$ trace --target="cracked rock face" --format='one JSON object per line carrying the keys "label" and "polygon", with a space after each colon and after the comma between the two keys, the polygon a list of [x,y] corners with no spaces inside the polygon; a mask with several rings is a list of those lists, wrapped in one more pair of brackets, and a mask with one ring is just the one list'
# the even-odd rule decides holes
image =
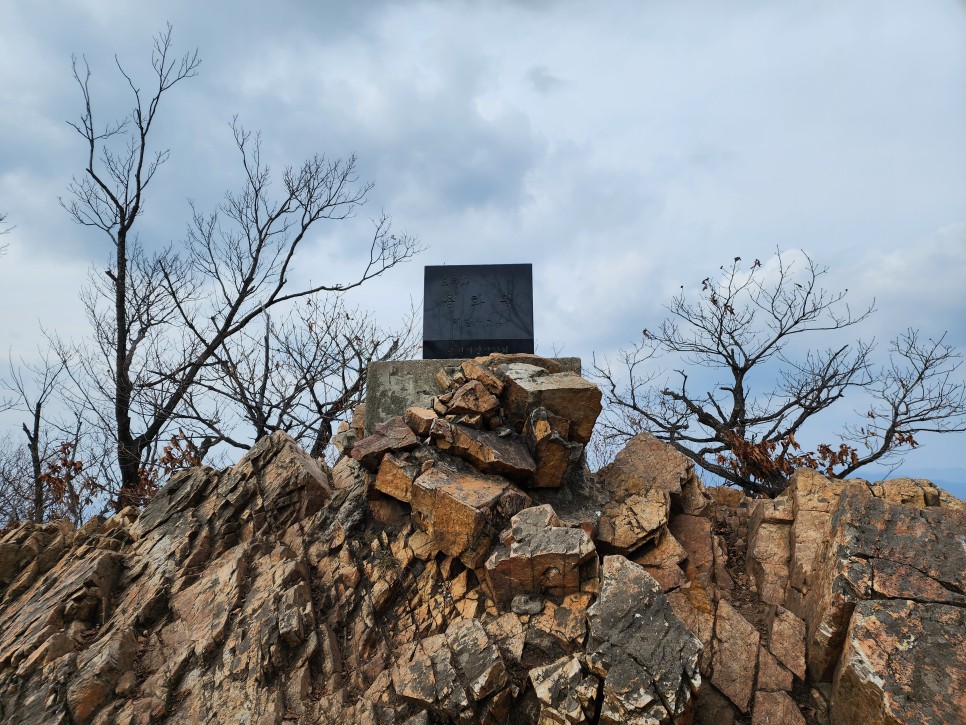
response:
{"label": "cracked rock face", "polygon": [[[363,439],[361,415],[353,423],[354,441],[330,472],[280,432],[261,440],[235,467],[179,471],[142,511],[132,508],[75,529],[65,522],[22,525],[0,533],[0,722],[69,724],[216,723],[502,724],[751,723],[868,723],[955,722],[966,706],[964,507],[928,481],[830,482],[814,472],[798,472],[787,494],[774,501],[753,500],[732,489],[704,489],[687,460],[648,437],[636,437],[599,479],[586,470],[573,423],[596,415],[587,386],[550,368],[518,373],[543,381],[526,393],[516,414],[507,412],[517,384],[509,368],[543,363],[533,356],[495,356],[441,370],[449,390],[428,408],[414,409]],[[432,433],[434,427],[458,429],[471,441],[456,446]]]}
{"label": "cracked rock face", "polygon": [[620,556],[608,556],[603,559],[601,592],[598,600],[588,611],[589,628],[588,659],[592,671],[603,679],[603,702],[600,723],[660,723],[680,714],[702,680],[697,666],[702,644],[674,615],[660,586],[643,568]]}
{"label": "cracked rock face", "polygon": [[832,678],[855,606],[859,601],[869,599],[912,599],[926,603],[932,602],[966,607],[966,548],[959,540],[966,528],[966,512],[954,508],[932,507],[917,508],[874,496],[864,483],[847,485],[830,519],[827,539],[816,559],[817,567],[803,605],[803,616],[808,628],[808,668],[814,678],[827,681]]}
{"label": "cracked rock face", "polygon": [[857,605],[850,622],[841,659],[833,684],[832,715],[835,722],[858,722],[880,725],[899,723],[930,723],[951,722],[948,716],[958,712],[962,717],[966,711],[966,608],[941,604],[904,600],[866,601]]}

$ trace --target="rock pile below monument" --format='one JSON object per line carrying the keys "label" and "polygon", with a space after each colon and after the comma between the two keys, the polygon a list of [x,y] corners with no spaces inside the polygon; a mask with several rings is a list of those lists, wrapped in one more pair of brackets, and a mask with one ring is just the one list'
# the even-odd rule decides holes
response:
{"label": "rock pile below monument", "polygon": [[20,526],[0,534],[0,723],[204,723],[571,723],[756,723],[957,723],[966,711],[966,505],[926,481],[830,481],[813,471],[799,470],[785,494],[773,500],[751,500],[732,488],[704,488],[689,459],[645,433],[631,440],[613,463],[595,474],[587,469],[583,450],[600,410],[600,390],[577,375],[542,367],[540,357],[503,355],[440,369],[441,392],[428,407],[412,407],[366,436],[362,410],[340,438],[344,454],[330,471],[280,431],[260,441],[239,463],[221,472],[201,467],[176,474],[141,512],[132,508],[74,529],[64,522]]}

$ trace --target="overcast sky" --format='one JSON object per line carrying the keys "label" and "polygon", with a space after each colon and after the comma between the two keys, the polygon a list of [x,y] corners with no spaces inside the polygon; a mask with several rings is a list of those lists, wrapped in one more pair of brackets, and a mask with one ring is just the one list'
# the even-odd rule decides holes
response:
{"label": "overcast sky", "polygon": [[[884,341],[909,325],[966,350],[966,5],[962,0],[605,1],[431,2],[219,2],[80,0],[44,3],[0,1],[0,206],[15,226],[0,264],[0,339],[18,355],[34,355],[41,325],[68,336],[85,334],[76,296],[90,267],[109,258],[104,239],[71,223],[57,201],[84,162],[81,140],[65,121],[78,118],[81,98],[70,71],[70,54],[85,54],[92,68],[95,112],[103,121],[128,109],[129,97],[112,61],[115,52],[133,76],[147,79],[151,38],[170,20],[177,50],[200,49],[200,75],[172,90],[159,113],[156,141],[172,149],[152,191],[139,238],[149,247],[183,239],[190,197],[207,209],[238,184],[240,168],[228,124],[233,116],[264,135],[266,155],[277,170],[315,153],[358,156],[360,175],[376,183],[368,208],[355,220],[317,228],[300,261],[300,274],[317,281],[338,281],[359,265],[370,215],[384,209],[428,248],[424,255],[368,285],[356,299],[392,325],[403,306],[421,301],[422,265],[533,262],[537,351],[582,356],[612,354],[662,318],[662,306],[736,256],[766,260],[776,249],[803,250],[830,269],[829,287],[848,287],[855,305],[876,301],[879,312],[860,333]],[[964,466],[963,434],[931,439],[908,459],[909,472]]]}

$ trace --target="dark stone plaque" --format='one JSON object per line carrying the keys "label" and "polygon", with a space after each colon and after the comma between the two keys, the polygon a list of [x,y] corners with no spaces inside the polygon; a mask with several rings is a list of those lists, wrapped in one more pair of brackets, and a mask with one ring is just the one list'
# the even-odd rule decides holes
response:
{"label": "dark stone plaque", "polygon": [[534,353],[532,271],[532,264],[496,264],[490,265],[425,266],[423,341],[423,359],[468,358],[496,352],[509,353]]}

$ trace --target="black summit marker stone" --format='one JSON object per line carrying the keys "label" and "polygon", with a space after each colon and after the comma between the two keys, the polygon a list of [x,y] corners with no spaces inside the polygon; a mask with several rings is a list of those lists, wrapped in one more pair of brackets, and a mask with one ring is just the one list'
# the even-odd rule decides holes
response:
{"label": "black summit marker stone", "polygon": [[493,264],[489,265],[467,265],[425,266],[424,284],[423,359],[471,358],[495,352],[508,353],[534,353],[532,264]]}

